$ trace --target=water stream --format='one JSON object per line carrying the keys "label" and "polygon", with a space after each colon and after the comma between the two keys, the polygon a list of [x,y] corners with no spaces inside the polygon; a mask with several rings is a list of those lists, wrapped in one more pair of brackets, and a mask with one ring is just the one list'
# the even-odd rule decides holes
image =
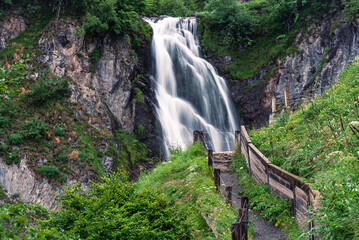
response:
{"label": "water stream", "polygon": [[201,130],[205,132],[211,148],[215,151],[226,151],[233,150],[234,138],[234,131],[238,129],[238,121],[233,103],[229,96],[229,92],[225,80],[218,75],[214,67],[208,62],[200,56],[200,48],[197,37],[197,22],[195,18],[174,18],[168,17],[156,22],[152,20],[146,19],[152,27],[154,33],[152,43],[153,83],[156,93],[156,112],[162,128],[163,137],[165,144],[165,154],[169,156],[169,146],[181,146],[183,149],[193,141],[193,130]]}

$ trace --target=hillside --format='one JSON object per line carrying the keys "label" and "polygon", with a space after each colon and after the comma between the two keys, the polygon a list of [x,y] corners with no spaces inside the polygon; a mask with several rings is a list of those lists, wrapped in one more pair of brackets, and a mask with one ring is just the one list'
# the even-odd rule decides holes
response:
{"label": "hillside", "polygon": [[[337,1],[267,0],[240,1],[234,0],[35,0],[0,0],[0,239],[223,239],[231,234],[230,226],[236,219],[237,211],[222,202],[222,197],[214,190],[213,175],[200,145],[191,145],[193,126],[208,133],[211,146],[232,148],[234,144],[233,129],[241,123],[252,129],[250,136],[254,144],[275,164],[311,183],[321,194],[321,208],[310,215],[318,224],[314,231],[325,239],[359,239],[358,218],[359,97],[359,4],[358,0]],[[256,185],[247,173],[239,153],[232,167],[244,189],[241,194],[249,196],[254,210],[269,222],[285,231],[289,239],[305,238],[292,217],[288,201],[274,197],[266,187]],[[164,130],[188,134],[185,143],[169,138]],[[168,117],[161,122],[159,111],[162,103],[168,104],[167,116],[176,117],[177,125]],[[155,23],[163,37],[155,40]],[[157,93],[162,91],[165,98],[157,98]],[[178,106],[183,112],[170,112]],[[155,50],[154,41],[160,44]],[[167,18],[167,25],[161,24]]]}
{"label": "hillside", "polygon": [[359,143],[359,114],[359,91],[358,87],[359,79],[359,57],[354,62],[339,75],[335,85],[322,94],[316,96],[313,102],[304,105],[295,112],[285,111],[276,119],[276,123],[258,130],[251,131],[250,136],[253,142],[272,162],[312,183],[314,188],[321,192],[321,208],[312,216],[318,223],[319,234],[326,239],[354,239],[359,237],[358,229],[359,195],[357,190],[359,185],[358,171]]}

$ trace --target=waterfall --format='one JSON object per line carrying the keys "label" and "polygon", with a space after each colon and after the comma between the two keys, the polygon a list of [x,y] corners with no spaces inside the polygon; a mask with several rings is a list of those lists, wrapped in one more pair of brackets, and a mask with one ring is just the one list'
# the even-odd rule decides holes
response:
{"label": "waterfall", "polygon": [[193,141],[193,130],[201,130],[205,132],[210,146],[214,151],[226,151],[233,150],[234,140],[234,131],[238,129],[238,120],[236,116],[233,103],[229,96],[229,92],[225,80],[218,75],[214,67],[204,59],[200,57],[200,51],[197,36],[197,22],[195,18],[177,18],[167,17],[156,22],[146,19],[153,28],[152,53],[153,69],[153,85],[156,92],[156,110],[157,116],[162,128],[163,138],[165,142],[166,155],[169,156],[169,146],[181,146],[183,149]]}

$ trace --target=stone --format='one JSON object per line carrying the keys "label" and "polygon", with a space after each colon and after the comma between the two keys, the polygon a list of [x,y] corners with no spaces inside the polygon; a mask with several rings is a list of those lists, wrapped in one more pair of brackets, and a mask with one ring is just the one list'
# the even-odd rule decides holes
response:
{"label": "stone", "polygon": [[0,50],[1,50],[5,49],[7,45],[6,40],[8,39],[12,39],[20,35],[21,32],[25,30],[26,27],[25,20],[22,16],[16,15],[11,15],[4,20],[0,22]]}

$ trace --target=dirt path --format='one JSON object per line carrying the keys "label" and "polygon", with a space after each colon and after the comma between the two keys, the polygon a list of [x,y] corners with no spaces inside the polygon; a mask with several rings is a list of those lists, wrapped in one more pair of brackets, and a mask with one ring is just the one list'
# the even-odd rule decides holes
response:
{"label": "dirt path", "polygon": [[[214,153],[214,167],[222,169],[220,175],[221,181],[221,192],[224,193],[225,186],[232,186],[232,201],[238,209],[240,206],[240,196],[238,196],[238,191],[243,190],[238,184],[237,176],[228,170],[231,163],[229,160],[233,154],[228,152],[226,153],[219,153],[221,154]],[[274,226],[262,218],[259,213],[254,211],[249,211],[249,220],[254,227],[254,231],[253,240],[286,240],[287,236],[284,232]],[[225,159],[222,162],[221,159]],[[249,198],[249,203],[251,202]]]}

